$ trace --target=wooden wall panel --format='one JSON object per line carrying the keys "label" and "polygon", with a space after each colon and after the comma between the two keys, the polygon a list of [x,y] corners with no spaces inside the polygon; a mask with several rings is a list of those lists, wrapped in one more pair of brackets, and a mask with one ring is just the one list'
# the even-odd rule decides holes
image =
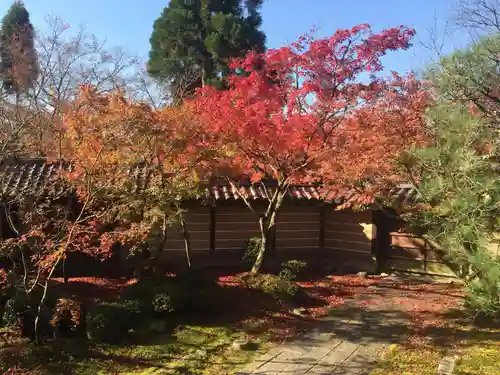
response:
{"label": "wooden wall panel", "polygon": [[371,211],[354,212],[350,210],[342,211],[336,211],[327,209],[325,212],[325,249],[337,250],[346,252],[350,251],[360,253],[371,254],[372,248],[372,237],[374,228],[370,227],[372,220],[372,216]]}
{"label": "wooden wall panel", "polygon": [[363,222],[367,222],[372,223],[372,211],[368,210],[362,211],[354,211],[350,210],[336,211],[327,207],[325,211],[325,216],[326,222],[337,223],[351,224],[355,224]]}
{"label": "wooden wall panel", "polygon": [[277,252],[282,254],[296,249],[313,250],[319,249],[320,221],[320,209],[318,205],[304,205],[289,206],[284,207],[277,217],[276,230],[276,246]]}
{"label": "wooden wall panel", "polygon": [[427,247],[427,245],[424,239],[416,237],[410,234],[397,232],[391,232],[391,245],[394,246],[406,248],[423,249]]}
{"label": "wooden wall panel", "polygon": [[[209,240],[210,236],[209,227],[209,207],[200,207],[198,208],[190,208],[185,215],[186,223],[190,236],[192,251],[209,251]],[[169,230],[167,240],[165,246],[165,252],[170,251],[180,252],[179,251],[184,252],[184,240],[181,229],[179,225],[174,225]]]}
{"label": "wooden wall panel", "polygon": [[243,250],[245,241],[247,238],[260,236],[259,231],[257,214],[251,212],[247,207],[234,205],[228,206],[221,206],[216,207],[215,220],[216,220],[215,229],[215,252],[232,250],[237,251]]}
{"label": "wooden wall panel", "polygon": [[371,254],[371,241],[354,241],[342,239],[330,238],[326,237],[325,240],[325,248],[336,249],[364,253]]}
{"label": "wooden wall panel", "polygon": [[453,272],[438,252],[429,245],[425,240],[405,231],[403,226],[399,232],[390,232],[391,242],[389,253],[388,264],[389,268],[400,270],[427,273],[435,273],[447,275],[453,274]]}
{"label": "wooden wall panel", "polygon": [[376,230],[372,225],[372,215],[371,211],[354,212],[350,210],[340,211],[335,211],[326,207],[325,212],[324,249],[331,254],[337,265],[341,267],[348,267],[354,270],[373,271],[375,267],[375,262],[372,256],[372,238],[375,237],[373,232]]}

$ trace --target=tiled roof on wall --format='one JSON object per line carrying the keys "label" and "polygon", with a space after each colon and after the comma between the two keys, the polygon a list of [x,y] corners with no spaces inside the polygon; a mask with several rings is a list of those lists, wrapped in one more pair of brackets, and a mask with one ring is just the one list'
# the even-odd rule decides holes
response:
{"label": "tiled roof on wall", "polygon": [[[70,163],[60,162],[47,162],[42,159],[17,160],[12,159],[0,164],[0,196],[11,198],[18,196],[46,194],[50,188],[57,194],[63,193],[65,185],[60,176],[61,171],[70,171]],[[270,183],[265,189],[263,184],[248,184],[240,185],[239,192],[227,183],[220,183],[206,188],[203,197],[210,197],[216,201],[231,200],[241,200],[241,195],[250,200],[265,200],[274,193],[275,189]],[[328,192],[321,191],[317,186],[309,185],[293,185],[288,189],[287,198],[297,200],[319,200],[344,202],[355,201],[359,195],[354,191],[339,200],[339,196],[334,191]],[[152,172],[147,166],[137,166],[132,168],[128,172],[132,179],[133,191],[139,191],[148,186]],[[389,198],[406,202],[416,194],[411,184],[401,184],[389,191]]]}
{"label": "tiled roof on wall", "polygon": [[65,186],[60,176],[61,170],[69,170],[70,167],[68,163],[60,162],[48,163],[41,159],[36,159],[22,160],[12,159],[0,163],[0,194],[2,197],[11,198],[18,196],[36,195],[52,193],[58,195],[64,191]]}
{"label": "tiled roof on wall", "polygon": [[[272,196],[276,189],[268,186],[266,190],[263,185],[256,185],[240,186],[238,191],[237,189],[227,185],[216,185],[207,189],[207,192],[216,200],[236,200],[241,199],[240,195],[244,196],[246,199],[255,200],[265,200],[268,196]],[[288,188],[287,197],[293,199],[303,199],[307,200],[316,199],[321,199],[321,194],[315,186],[295,185]]]}

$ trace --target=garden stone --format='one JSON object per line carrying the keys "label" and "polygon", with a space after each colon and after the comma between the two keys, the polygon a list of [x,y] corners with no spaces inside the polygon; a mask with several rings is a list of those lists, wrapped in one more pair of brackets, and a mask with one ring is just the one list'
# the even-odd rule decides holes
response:
{"label": "garden stone", "polygon": [[437,370],[437,374],[440,375],[452,375],[454,372],[454,370],[458,360],[458,356],[446,356],[448,357],[443,357],[440,362]]}
{"label": "garden stone", "polygon": [[301,317],[305,317],[307,314],[308,313],[306,309],[302,307],[300,308],[294,308],[292,312],[295,315]]}
{"label": "garden stone", "polygon": [[257,347],[257,343],[250,341],[252,340],[244,339],[237,339],[233,342],[232,347],[235,350],[250,350]]}

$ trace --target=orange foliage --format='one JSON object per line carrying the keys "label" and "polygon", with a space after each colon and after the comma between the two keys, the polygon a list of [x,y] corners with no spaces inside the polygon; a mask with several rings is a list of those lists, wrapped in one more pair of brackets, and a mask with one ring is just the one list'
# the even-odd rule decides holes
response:
{"label": "orange foliage", "polygon": [[[128,178],[128,170],[131,166],[142,164],[160,167],[168,171],[177,170],[185,161],[186,136],[192,131],[194,122],[186,110],[180,107],[157,110],[144,103],[135,103],[128,100],[119,92],[100,96],[90,87],[83,87],[79,96],[64,115],[64,123],[66,127],[67,145],[64,156],[74,164],[74,171],[69,177],[74,182],[92,176],[93,183],[101,187]],[[82,188],[88,185],[81,184]]]}
{"label": "orange foliage", "polygon": [[157,226],[171,208],[173,201],[178,195],[183,196],[195,184],[193,170],[198,155],[188,141],[197,134],[199,128],[190,113],[183,107],[155,109],[148,105],[127,100],[122,92],[100,95],[91,86],[82,87],[79,97],[65,110],[66,142],[65,158],[71,161],[73,168],[66,176],[74,187],[87,212],[98,213],[94,219],[74,226],[83,234],[75,242],[84,252],[93,237],[99,237],[99,250],[101,254],[109,253],[116,241],[136,243],[146,241],[153,226]]}

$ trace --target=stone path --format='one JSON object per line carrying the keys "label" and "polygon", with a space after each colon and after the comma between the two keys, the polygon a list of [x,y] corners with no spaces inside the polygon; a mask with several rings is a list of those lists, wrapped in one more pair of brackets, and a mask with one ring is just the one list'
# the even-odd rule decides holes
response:
{"label": "stone path", "polygon": [[374,359],[383,345],[331,338],[326,342],[316,345],[306,345],[302,344],[288,345],[284,345],[274,349],[252,363],[237,374],[252,374],[271,375],[278,374],[301,375],[344,374],[355,375],[368,374],[374,367]]}
{"label": "stone path", "polygon": [[374,368],[375,363],[374,359],[378,358],[378,353],[386,344],[363,339],[364,332],[360,331],[362,325],[355,319],[348,320],[329,318],[322,323],[335,325],[335,328],[351,332],[350,338],[340,338],[334,333],[324,332],[324,328],[319,328],[299,340],[287,344],[283,344],[271,350],[250,364],[237,374],[242,375],[246,374],[273,375],[277,374],[298,375],[306,374],[311,375],[334,374],[356,375],[367,374]]}
{"label": "stone path", "polygon": [[237,373],[241,375],[275,375],[279,374],[294,375],[319,375],[323,374],[348,375],[367,375],[375,368],[381,350],[391,344],[400,342],[408,331],[408,322],[407,318],[398,305],[389,297],[384,303],[371,306],[359,307],[359,300],[368,301],[372,298],[379,298],[386,295],[387,291],[377,286],[372,286],[368,295],[360,296],[344,307],[335,312],[335,316],[331,316],[322,321],[316,329],[299,339],[289,343],[282,344],[262,356]]}

